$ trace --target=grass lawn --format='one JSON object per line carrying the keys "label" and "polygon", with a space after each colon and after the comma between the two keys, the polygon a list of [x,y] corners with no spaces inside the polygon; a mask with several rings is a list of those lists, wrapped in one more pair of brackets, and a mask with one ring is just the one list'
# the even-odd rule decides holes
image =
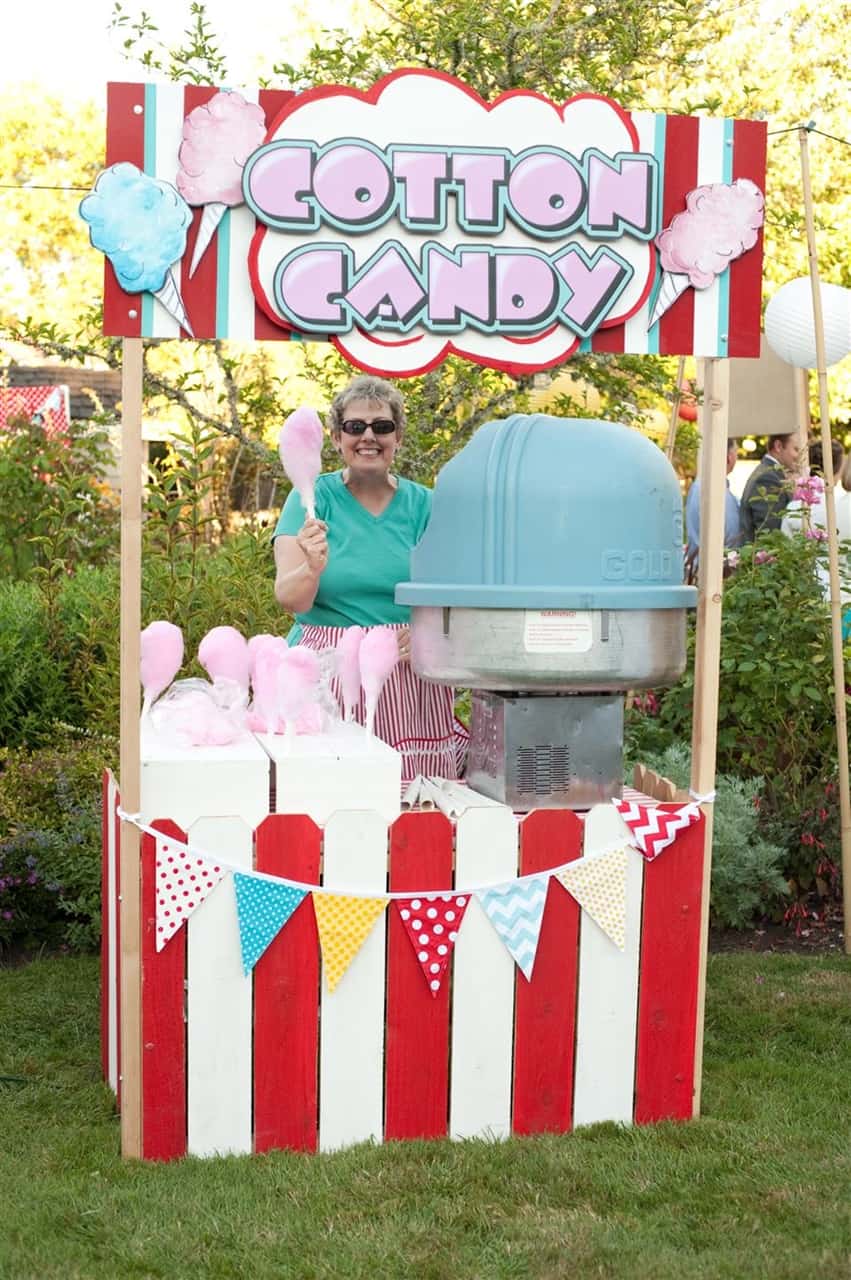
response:
{"label": "grass lawn", "polygon": [[357,1148],[335,1156],[275,1155],[153,1165],[122,1162],[111,1095],[99,1079],[96,959],[55,958],[0,972],[0,1280],[123,1280],[130,1277],[300,1278],[403,1277],[407,1280],[520,1277],[765,1278],[851,1277],[851,962],[843,957],[810,958],[749,953],[716,955],[710,961],[703,1118],[698,1122],[638,1129],[599,1125],[569,1135],[500,1143],[419,1143]]}

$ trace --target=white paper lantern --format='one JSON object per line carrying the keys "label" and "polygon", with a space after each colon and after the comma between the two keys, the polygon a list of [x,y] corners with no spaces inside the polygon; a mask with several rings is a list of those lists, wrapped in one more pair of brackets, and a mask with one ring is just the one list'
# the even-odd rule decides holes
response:
{"label": "white paper lantern", "polygon": [[[799,368],[814,369],[817,365],[812,289],[810,278],[806,277],[791,281],[781,287],[768,304],[765,314],[765,334],[768,344],[780,359]],[[821,283],[820,289],[823,320],[826,367],[836,364],[851,352],[851,290],[835,285]]]}

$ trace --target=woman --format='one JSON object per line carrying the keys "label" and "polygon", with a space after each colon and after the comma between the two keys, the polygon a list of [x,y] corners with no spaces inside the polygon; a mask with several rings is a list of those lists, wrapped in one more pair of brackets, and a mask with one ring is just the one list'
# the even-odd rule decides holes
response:
{"label": "woman", "polygon": [[[391,625],[397,628],[400,660],[382,692],[376,714],[375,733],[401,753],[404,782],[419,774],[457,777],[456,752],[459,746],[453,714],[454,690],[421,681],[410,667],[409,609],[394,603],[395,585],[409,578],[409,552],[423,535],[431,509],[431,491],[391,471],[404,434],[405,414],[401,393],[386,381],[367,375],[354,378],[332,403],[329,416],[330,436],[342,462],[342,469],[320,476],[315,487],[316,519],[309,519],[295,490],[289,494],[275,530],[276,600],[297,619],[289,640],[316,649],[335,647],[347,626]],[[363,699],[356,719],[363,723]]]}

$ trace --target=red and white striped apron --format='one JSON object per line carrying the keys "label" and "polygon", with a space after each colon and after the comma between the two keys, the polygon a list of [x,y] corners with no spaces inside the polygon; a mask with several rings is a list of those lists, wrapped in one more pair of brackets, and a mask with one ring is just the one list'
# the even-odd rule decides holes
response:
{"label": "red and white striped apron", "polygon": [[[416,676],[408,661],[399,661],[384,686],[377,705],[374,725],[375,735],[398,751],[402,758],[402,782],[407,783],[418,774],[451,778],[459,778],[465,761],[468,736],[466,729],[454,718],[454,689],[427,682]],[[347,628],[302,624],[302,633],[298,643],[314,650],[335,648]],[[363,693],[355,713],[356,722],[365,723],[365,700]],[[339,681],[334,677],[331,687],[342,713],[342,697]],[[393,630],[402,630],[402,625],[394,625]]]}

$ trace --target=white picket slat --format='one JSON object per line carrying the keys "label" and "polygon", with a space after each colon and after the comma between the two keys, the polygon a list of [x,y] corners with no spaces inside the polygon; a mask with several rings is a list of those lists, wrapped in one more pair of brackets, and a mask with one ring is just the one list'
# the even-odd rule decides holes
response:
{"label": "white picket slat", "polygon": [[[453,1138],[480,1136],[500,1138],[510,1135],[514,988],[515,964],[475,897],[469,904],[455,945],[452,982],[452,1043],[450,1101],[450,1133]],[[459,818],[456,831],[456,887],[479,886],[511,879],[517,875],[517,821],[509,808],[471,808]]]}
{"label": "white picket slat", "polygon": [[[188,1012],[187,1075],[188,1152],[196,1155],[252,1152],[252,978],[243,974],[233,878],[228,874],[188,920],[187,969],[187,1008]],[[211,853],[250,871],[252,864],[253,831],[239,818],[199,819],[189,830],[189,848]]]}
{"label": "white picket slat", "polygon": [[[319,1088],[319,1147],[326,1152],[366,1140],[383,1140],[383,1098],[386,912],[375,924],[333,993],[329,994],[323,971],[321,999]],[[387,823],[380,814],[370,811],[341,811],[330,816],[324,832],[323,886],[379,896],[387,891]]]}
{"label": "white picket slat", "polygon": [[[623,953],[586,913],[582,913],[580,936],[573,1126],[605,1121],[631,1122],[633,1113],[640,928],[643,873],[641,856],[629,849],[626,890],[626,935]],[[584,849],[586,855],[609,848],[627,838],[628,830],[613,805],[599,805],[590,810],[585,820]]]}

